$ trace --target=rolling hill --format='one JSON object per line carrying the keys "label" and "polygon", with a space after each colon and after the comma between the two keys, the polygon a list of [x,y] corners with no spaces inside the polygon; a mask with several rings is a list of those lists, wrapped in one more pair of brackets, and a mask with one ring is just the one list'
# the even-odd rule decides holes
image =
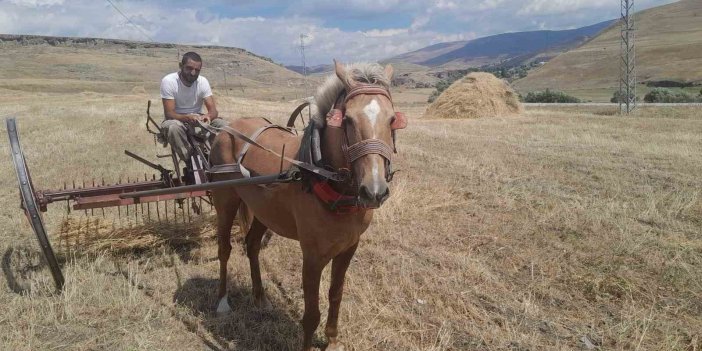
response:
{"label": "rolling hill", "polygon": [[[676,81],[697,84],[702,84],[702,19],[702,0],[684,0],[678,2],[646,10],[635,15],[636,35],[637,77],[642,86],[637,93],[641,96],[650,89],[645,85],[658,81]],[[526,78],[516,81],[513,85],[522,93],[549,88],[564,91],[581,98],[597,101],[607,101],[618,88],[620,43],[620,30],[618,26],[613,26],[582,46],[567,52],[555,58],[542,67],[530,72]]]}
{"label": "rolling hill", "polygon": [[58,93],[79,93],[84,92],[107,93],[158,93],[159,82],[165,74],[178,70],[178,56],[188,51],[196,51],[204,58],[202,76],[207,77],[215,90],[222,94],[243,96],[251,98],[278,100],[302,97],[310,84],[310,80],[273,62],[269,59],[238,48],[210,46],[191,46],[106,39],[55,37],[20,35],[0,35],[0,65],[6,69],[0,84],[0,90],[7,92]]}

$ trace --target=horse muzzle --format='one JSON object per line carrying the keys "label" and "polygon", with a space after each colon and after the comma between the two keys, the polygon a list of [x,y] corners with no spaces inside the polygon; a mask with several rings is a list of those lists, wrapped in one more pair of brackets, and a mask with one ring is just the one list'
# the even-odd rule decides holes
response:
{"label": "horse muzzle", "polygon": [[369,185],[361,184],[359,191],[359,198],[360,202],[364,207],[372,209],[376,209],[380,207],[389,197],[390,193],[389,188],[387,183],[383,181],[377,181],[372,183]]}

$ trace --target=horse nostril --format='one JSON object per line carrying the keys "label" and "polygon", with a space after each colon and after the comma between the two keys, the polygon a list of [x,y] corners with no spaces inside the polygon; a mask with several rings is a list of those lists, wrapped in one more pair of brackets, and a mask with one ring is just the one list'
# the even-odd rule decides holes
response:
{"label": "horse nostril", "polygon": [[377,201],[380,203],[384,202],[389,196],[390,192],[388,187],[385,187],[384,191],[382,192],[378,192],[378,193],[376,197]]}
{"label": "horse nostril", "polygon": [[371,194],[371,193],[367,186],[363,185],[360,188],[360,194],[362,198],[369,199],[369,200],[374,198],[373,194]]}

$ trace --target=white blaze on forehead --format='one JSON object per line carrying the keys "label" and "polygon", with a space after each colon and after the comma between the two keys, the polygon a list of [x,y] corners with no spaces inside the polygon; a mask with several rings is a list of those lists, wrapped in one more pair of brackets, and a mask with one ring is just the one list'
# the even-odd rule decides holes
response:
{"label": "white blaze on forehead", "polygon": [[375,127],[376,122],[381,109],[376,99],[374,99],[366,106],[365,106],[363,110],[365,114],[369,120],[373,128],[374,127]]}

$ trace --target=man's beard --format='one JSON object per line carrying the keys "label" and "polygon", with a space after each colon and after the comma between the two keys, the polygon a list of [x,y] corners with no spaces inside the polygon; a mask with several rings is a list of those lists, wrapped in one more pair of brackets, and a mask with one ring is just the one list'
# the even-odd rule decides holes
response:
{"label": "man's beard", "polygon": [[195,76],[185,75],[185,79],[188,83],[192,84],[193,83],[198,79],[198,76]]}
{"label": "man's beard", "polygon": [[199,75],[194,77],[181,71],[181,77],[186,83],[191,84],[192,84],[198,79]]}

